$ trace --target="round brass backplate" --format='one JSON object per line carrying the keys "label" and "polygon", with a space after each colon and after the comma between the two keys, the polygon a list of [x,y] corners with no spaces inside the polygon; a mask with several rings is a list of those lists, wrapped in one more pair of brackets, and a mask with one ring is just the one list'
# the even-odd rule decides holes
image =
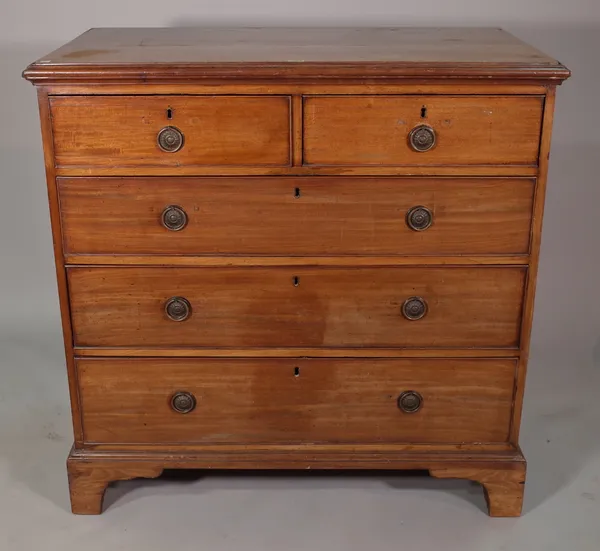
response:
{"label": "round brass backplate", "polygon": [[196,405],[196,400],[193,394],[186,392],[181,391],[174,394],[171,399],[171,406],[175,412],[184,414],[189,413],[195,409]]}
{"label": "round brass backplate", "polygon": [[409,143],[413,150],[420,152],[424,152],[428,151],[434,147],[436,143],[436,134],[433,128],[427,125],[418,125],[410,131],[408,138]]}
{"label": "round brass backplate", "polygon": [[157,141],[159,148],[163,151],[171,153],[179,151],[184,146],[184,137],[182,132],[178,128],[171,126],[167,126],[160,130],[157,136]]}
{"label": "round brass backplate", "polygon": [[418,411],[422,406],[423,402],[423,398],[418,392],[414,391],[406,391],[402,392],[398,399],[398,406],[403,412],[408,413],[414,413]]}

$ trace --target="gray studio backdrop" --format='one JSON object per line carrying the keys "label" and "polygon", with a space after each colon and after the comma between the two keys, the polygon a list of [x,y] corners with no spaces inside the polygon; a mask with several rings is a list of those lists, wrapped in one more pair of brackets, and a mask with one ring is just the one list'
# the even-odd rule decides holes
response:
{"label": "gray studio backdrop", "polygon": [[[530,467],[525,511],[538,509],[578,475],[598,451],[600,418],[595,396],[600,388],[600,31],[600,0],[308,0],[289,2],[278,0],[104,0],[96,3],[79,0],[1,0],[0,5],[0,491],[3,477],[9,477],[17,486],[67,509],[67,498],[63,462],[71,441],[66,380],[62,360],[60,328],[35,88],[19,77],[25,65],[91,27],[116,26],[244,25],[249,26],[407,26],[500,26],[565,63],[574,74],[558,91],[530,367],[522,439]],[[18,508],[18,501],[5,506],[5,523]],[[40,456],[44,461],[53,476],[39,471]],[[557,514],[555,520],[559,526],[563,516]]]}

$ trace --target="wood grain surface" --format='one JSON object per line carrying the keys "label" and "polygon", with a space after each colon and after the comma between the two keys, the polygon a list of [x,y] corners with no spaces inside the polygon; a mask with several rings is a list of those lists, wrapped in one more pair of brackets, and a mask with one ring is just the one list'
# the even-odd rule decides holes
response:
{"label": "wood grain surface", "polygon": [[[445,268],[276,268],[210,268],[77,267],[68,269],[75,346],[94,346],[287,347],[517,347],[519,343],[521,308],[526,269],[519,267]],[[166,300],[180,295],[191,303],[191,316],[183,322],[172,322],[165,313]],[[428,313],[421,320],[407,320],[401,313],[403,303],[412,296],[422,297],[428,304]]]}
{"label": "wood grain surface", "polygon": [[[530,179],[400,178],[311,177],[297,178],[258,177],[234,178],[58,178],[58,184],[66,254],[177,255],[395,255],[524,254],[528,253],[535,181]],[[406,223],[406,213],[415,206],[426,206],[434,216],[432,226],[423,231],[413,231]],[[169,231],[161,222],[162,211],[174,204],[186,212],[187,223],[182,231]]]}
{"label": "wood grain surface", "polygon": [[467,465],[461,466],[446,466],[439,468],[430,469],[430,474],[437,478],[450,478],[469,479],[480,483],[484,489],[484,493],[488,507],[489,515],[493,517],[517,517],[521,515],[524,495],[526,471],[526,466],[524,462],[515,464],[508,469],[471,466]]}
{"label": "wood grain surface", "polygon": [[[284,29],[93,29],[27,67],[23,76],[37,85],[75,441],[67,463],[73,513],[98,514],[109,481],[158,476],[163,469],[425,469],[438,478],[466,478],[483,484],[491,516],[517,516],[521,512],[526,466],[518,441],[533,313],[556,86],[571,74],[562,64],[499,29]],[[407,228],[406,212],[417,205],[431,210],[434,224],[421,233]],[[171,154],[160,149],[157,139],[160,129],[172,125],[183,134],[183,148]],[[435,132],[435,146],[426,152],[413,151],[408,133],[420,124]],[[185,210],[188,224],[179,232],[170,231],[161,224],[162,211],[171,204]],[[184,297],[191,305],[191,316],[179,323],[168,318],[164,306],[171,297]],[[419,296],[428,304],[425,317],[410,321],[401,313],[405,300]],[[195,395],[197,408],[185,415],[172,410],[171,397],[181,390]],[[405,413],[396,406],[403,391],[419,392],[424,402],[417,413]]]}
{"label": "wood grain surface", "polygon": [[176,82],[213,78],[237,79],[274,78],[281,80],[289,78],[317,80],[333,76],[337,78],[394,77],[428,79],[461,78],[562,81],[571,74],[562,64],[498,28],[200,28],[108,28],[92,29],[58,50],[45,56],[29,66],[24,73],[24,77],[37,83],[71,81],[104,82],[161,81]]}
{"label": "wood grain surface", "polygon": [[[467,359],[437,360],[433,359],[357,360],[299,359],[205,360],[183,359],[79,359],[77,363],[83,406],[83,421],[86,443],[217,443],[370,442],[393,443],[501,442],[507,440],[512,402],[515,361],[502,359],[489,360]],[[170,399],[178,391],[190,392],[197,401],[196,409],[182,415],[171,408]],[[417,391],[423,398],[421,410],[406,414],[397,407],[398,396],[405,391]]]}
{"label": "wood grain surface", "polygon": [[[99,97],[74,96],[70,97],[54,97],[50,99],[56,166],[129,167],[168,167],[173,170],[180,166],[281,166],[290,164],[290,101],[288,96],[105,96]],[[184,146],[177,152],[164,152],[157,146],[157,134],[166,126],[174,126],[184,134]],[[167,114],[171,108],[171,119]]]}
{"label": "wood grain surface", "polygon": [[221,444],[214,446],[188,446],[187,452],[161,451],[157,445],[139,452],[118,450],[104,451],[72,449],[67,462],[73,512],[77,514],[97,514],[101,512],[104,490],[111,481],[138,477],[153,478],[159,476],[163,469],[295,469],[303,469],[309,477],[311,471],[326,469],[388,469],[428,470],[432,475],[439,478],[461,477],[476,481],[483,485],[491,516],[519,516],[522,502],[526,464],[520,449],[473,453],[472,451],[450,450],[448,445],[416,446],[376,444],[358,446],[354,444],[282,446],[230,446]]}
{"label": "wood grain surface", "polygon": [[[318,96],[304,98],[304,163],[308,165],[378,166],[393,165],[463,165],[516,164],[535,165],[538,157],[543,105],[543,97],[459,96],[337,96],[329,97]],[[430,151],[416,152],[409,146],[408,137],[410,130],[422,124],[432,127],[436,135],[436,145]]]}

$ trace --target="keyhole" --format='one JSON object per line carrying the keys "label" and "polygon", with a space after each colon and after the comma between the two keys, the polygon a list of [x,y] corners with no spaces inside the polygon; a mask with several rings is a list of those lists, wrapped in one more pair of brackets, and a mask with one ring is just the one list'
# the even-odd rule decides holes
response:
{"label": "keyhole", "polygon": [[421,109],[421,118],[426,118],[427,116],[427,107],[425,106],[424,105]]}
{"label": "keyhole", "polygon": [[296,187],[295,189],[294,196],[296,198],[300,198],[301,195],[300,188]]}
{"label": "keyhole", "polygon": [[167,108],[167,119],[171,120],[173,117],[173,111],[171,107]]}
{"label": "keyhole", "polygon": [[299,367],[295,367],[294,370],[294,375],[295,377],[299,377],[300,373],[300,369]]}
{"label": "keyhole", "polygon": [[296,287],[300,286],[299,285],[299,278],[298,276],[294,276],[293,279],[293,285]]}

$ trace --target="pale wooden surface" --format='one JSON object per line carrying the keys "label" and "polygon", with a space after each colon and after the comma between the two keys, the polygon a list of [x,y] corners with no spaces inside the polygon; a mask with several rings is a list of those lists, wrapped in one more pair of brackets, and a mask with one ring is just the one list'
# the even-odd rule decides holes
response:
{"label": "pale wooden surface", "polygon": [[[531,179],[358,178],[352,177],[270,178],[178,178],[58,178],[65,250],[66,254],[189,255],[368,255],[393,255],[528,254],[535,182]],[[406,212],[414,206],[424,206],[432,212],[433,224],[425,231],[413,231],[406,223]],[[170,231],[160,223],[163,210],[174,203],[187,214],[188,223],[181,231]]]}
{"label": "pale wooden surface", "polygon": [[519,440],[526,377],[531,339],[531,333],[533,322],[534,307],[542,232],[542,224],[544,212],[552,133],[556,95],[556,88],[549,89],[546,97],[544,118],[540,149],[539,176],[537,180],[536,198],[532,215],[532,235],[530,264],[527,283],[524,296],[522,332],[521,337],[522,358],[519,367],[516,379],[516,388],[513,421],[511,429],[511,438],[516,444]]}
{"label": "pale wooden surface", "polygon": [[524,495],[526,472],[526,462],[515,462],[507,468],[484,468],[464,466],[452,466],[430,469],[430,475],[439,478],[452,478],[469,479],[480,483],[483,487],[489,513],[493,517],[517,517],[521,515]]}
{"label": "pale wooden surface", "polygon": [[535,177],[538,172],[537,166],[521,164],[509,165],[494,164],[480,165],[471,164],[455,165],[433,165],[425,163],[421,165],[390,165],[384,166],[371,164],[362,166],[338,165],[323,166],[319,165],[287,166],[264,165],[244,166],[175,165],[133,166],[116,166],[105,164],[97,164],[89,166],[73,165],[57,167],[54,172],[58,176],[76,177],[81,176],[138,176],[142,175],[163,176],[195,176],[203,175],[226,176],[254,176],[258,175],[269,176],[337,176],[341,174],[349,176],[402,176],[471,176],[510,177],[514,176]]}
{"label": "pale wooden surface", "polygon": [[42,139],[44,146],[44,156],[47,192],[53,241],[53,248],[60,309],[63,340],[68,378],[73,430],[75,445],[81,444],[83,436],[79,406],[79,391],[76,378],[73,350],[72,328],[69,303],[69,294],[67,284],[67,277],[61,232],[60,207],[55,177],[53,140],[52,133],[52,122],[50,117],[48,95],[41,87],[38,91],[38,105],[40,117]]}
{"label": "pale wooden surface", "polygon": [[[430,166],[537,164],[543,106],[542,97],[388,96],[309,97],[304,99],[304,165],[382,166],[391,165]],[[427,125],[435,131],[436,144],[430,151],[415,152],[408,143],[409,132],[419,125]],[[426,109],[426,117],[422,116],[422,109]]]}
{"label": "pale wooden surface", "polygon": [[[181,96],[126,96],[98,97],[76,96],[50,99],[56,166],[134,167],[137,171],[144,168],[165,167],[174,170],[181,166],[193,167],[198,165],[239,166],[289,165],[290,161],[290,101],[288,96]],[[177,127],[184,135],[184,146],[175,153],[162,151],[156,143],[159,130],[169,126]],[[169,107],[172,118],[168,118]]]}
{"label": "pale wooden surface", "polygon": [[140,347],[75,347],[75,355],[83,357],[176,357],[229,358],[295,358],[299,357],[322,358],[469,358],[483,357],[488,358],[502,358],[519,357],[519,348],[494,348],[385,348],[327,348],[311,347],[295,348],[280,348],[276,347],[264,348],[255,347],[247,348],[171,347],[150,348]]}
{"label": "pale wooden surface", "polygon": [[352,444],[266,446],[254,445],[231,446],[226,444],[210,446],[187,445],[184,451],[164,450],[160,448],[120,451],[114,445],[111,452],[72,449],[67,462],[73,512],[79,514],[97,514],[101,512],[104,490],[110,481],[138,477],[153,478],[160,475],[163,469],[346,469],[394,469],[429,470],[432,475],[439,478],[466,478],[482,483],[491,516],[518,516],[521,510],[526,464],[519,449],[502,451],[496,446],[495,450],[488,444],[488,453],[473,453],[468,445],[464,448],[441,444],[402,446],[379,444],[374,446],[366,444],[359,446]]}
{"label": "pale wooden surface", "polygon": [[[503,359],[488,360],[472,359],[437,360],[399,359],[394,360],[302,359],[207,360],[189,359],[113,359],[78,359],[78,376],[84,405],[83,420],[86,442],[93,443],[282,443],[305,442],[337,443],[400,442],[425,443],[503,442],[508,438],[516,361]],[[169,399],[180,390],[195,395],[197,406],[191,413],[181,414],[172,410]],[[423,398],[421,409],[414,413],[403,413],[397,406],[398,395],[409,390],[419,392]]]}
{"label": "pale wooden surface", "polygon": [[557,61],[499,28],[238,28],[184,28],[94,28],[57,50],[40,59],[37,64],[101,64],[176,63],[283,62],[298,63],[314,61],[327,62],[352,61],[393,61],[423,63],[491,63],[556,66]]}
{"label": "pale wooden surface", "polygon": [[151,478],[156,478],[163,472],[162,467],[148,463],[104,462],[92,464],[80,461],[73,461],[69,459],[67,463],[71,505],[71,509],[74,514],[96,515],[101,513],[105,490],[110,482],[121,480],[127,480],[140,477]]}
{"label": "pale wooden surface", "polygon": [[[463,175],[532,175],[536,173],[543,106],[543,96],[366,95],[308,96],[291,100],[290,96],[238,96],[228,95],[162,96],[63,96],[50,98],[56,169],[58,175],[152,175],[229,174],[238,176],[256,174],[336,174],[340,165],[345,174],[430,174],[449,175],[459,173]],[[408,143],[410,129],[422,124],[431,127],[436,135],[436,146],[425,152],[415,152]],[[157,135],[164,126],[176,126],[184,134],[184,146],[175,153],[162,152],[157,145]]]}
{"label": "pale wooden surface", "polygon": [[366,77],[438,79],[450,78],[484,79],[493,76],[498,79],[560,82],[569,76],[569,71],[557,61],[498,28],[261,28],[213,29],[188,27],[153,29],[93,29],[56,51],[43,57],[26,69],[24,76],[35,83],[82,82],[142,82],[157,81],[182,82],[212,78],[234,79],[257,78],[283,79],[298,78],[310,80],[328,78],[362,79]]}
{"label": "pale wooden surface", "polygon": [[65,259],[66,264],[71,266],[84,265],[112,265],[121,266],[128,265],[153,266],[203,266],[207,267],[260,266],[344,266],[348,267],[369,266],[441,266],[492,265],[529,265],[529,255],[497,255],[423,256],[370,256],[366,255],[324,256],[233,256],[145,255],[93,254],[66,254]]}
{"label": "pale wooden surface", "polygon": [[[526,270],[519,267],[477,267],[299,268],[215,268],[83,267],[68,269],[75,345],[80,346],[106,346],[311,347],[514,347],[519,345],[521,306]],[[184,296],[192,305],[192,315],[182,323],[169,320],[164,313],[164,303],[173,296]],[[401,310],[404,301],[413,296],[422,297],[428,304],[428,313],[418,321],[404,319]],[[298,287],[293,284],[293,277],[299,277]]]}

